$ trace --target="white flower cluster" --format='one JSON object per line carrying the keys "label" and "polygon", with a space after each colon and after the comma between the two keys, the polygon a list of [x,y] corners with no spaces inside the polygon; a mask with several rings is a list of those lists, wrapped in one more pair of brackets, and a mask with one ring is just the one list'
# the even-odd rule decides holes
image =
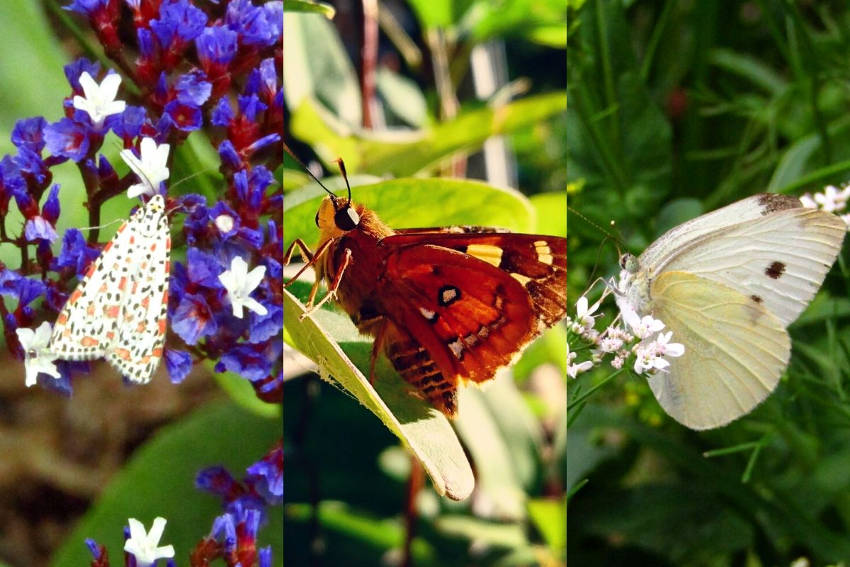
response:
{"label": "white flower cluster", "polygon": [[672,332],[660,332],[665,326],[663,322],[648,315],[641,317],[626,303],[620,302],[622,324],[617,320],[601,332],[595,329],[596,318],[595,314],[605,296],[609,293],[608,289],[599,300],[590,307],[585,296],[580,297],[576,303],[576,314],[574,318],[566,318],[570,331],[592,345],[591,359],[576,363],[577,353],[568,351],[568,375],[572,378],[600,363],[608,355],[612,355],[610,365],[619,370],[631,355],[635,354],[634,369],[635,373],[649,375],[661,371],[666,371],[670,364],[666,357],[680,357],[684,352],[684,346],[678,343],[671,343]]}
{"label": "white flower cluster", "polygon": [[816,193],[812,194],[806,193],[799,198],[804,207],[820,209],[832,213],[838,214],[843,221],[848,225],[848,230],[850,230],[850,213],[840,214],[847,209],[848,200],[850,200],[850,184],[846,184],[840,189],[832,185],[826,186],[822,193]]}

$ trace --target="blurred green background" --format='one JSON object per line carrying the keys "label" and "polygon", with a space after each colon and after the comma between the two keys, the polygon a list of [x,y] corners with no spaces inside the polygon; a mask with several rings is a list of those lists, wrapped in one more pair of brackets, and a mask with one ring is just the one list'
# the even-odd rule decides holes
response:
{"label": "blurred green background", "polygon": [[[568,180],[569,275],[570,302],[574,302],[598,276],[616,275],[617,248],[638,253],[667,229],[695,216],[760,191],[800,194],[847,181],[850,176],[850,10],[845,2],[621,2],[600,0],[568,3]],[[756,411],[724,428],[697,434],[664,415],[643,379],[622,374],[595,393],[586,406],[569,408],[568,457],[568,558],[575,565],[787,565],[801,556],[820,566],[850,560],[850,406],[848,398],[848,278],[845,249],[812,305],[790,328],[793,341],[792,362],[776,391]],[[613,369],[604,367],[579,376],[567,386],[571,398],[609,376]],[[617,312],[612,302],[602,306],[607,318],[596,325],[601,331]]]}
{"label": "blurred green background", "polygon": [[[285,27],[286,141],[304,161],[325,165],[325,183],[336,189],[342,186],[333,158],[343,157],[353,186],[353,199],[371,207],[393,228],[453,224],[492,224],[525,231],[565,236],[565,16],[563,1],[441,2],[424,1],[379,3],[377,53],[364,72],[363,6],[370,3],[337,2],[333,19],[304,12],[323,9],[310,3],[286,2]],[[565,356],[563,327],[558,327],[531,348],[509,374],[483,388],[469,388],[470,396],[461,400],[460,415],[451,426],[442,418],[412,419],[397,408],[413,399],[400,377],[379,362],[376,386],[390,411],[377,411],[355,376],[334,371],[335,386],[313,374],[289,372],[296,365],[286,360],[284,408],[286,566],[316,564],[370,566],[386,563],[423,566],[510,565],[561,565],[565,558]],[[458,469],[472,462],[476,489],[461,503],[439,497],[409,456],[398,439],[403,436],[419,446],[457,448]],[[311,246],[318,238],[314,220],[321,192],[294,162],[285,162],[284,243],[299,237]],[[324,343],[313,350],[327,362],[337,344],[367,375],[371,343],[358,336],[345,314],[329,306],[311,318],[329,330]],[[284,317],[290,345],[306,337],[296,315]],[[462,484],[462,476],[437,463],[432,472],[451,485]],[[363,74],[375,77],[376,90],[370,106],[364,103]],[[287,288],[304,301],[309,286]],[[401,422],[403,434],[392,435],[394,418]],[[382,422],[361,403],[381,414]]]}

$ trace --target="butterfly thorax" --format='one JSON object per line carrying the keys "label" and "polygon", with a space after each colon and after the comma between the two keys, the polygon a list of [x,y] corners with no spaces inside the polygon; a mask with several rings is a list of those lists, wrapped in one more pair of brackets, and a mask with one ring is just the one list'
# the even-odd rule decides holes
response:
{"label": "butterfly thorax", "polygon": [[650,277],[646,270],[642,269],[639,259],[630,254],[623,254],[620,259],[621,271],[619,280],[616,285],[616,300],[621,310],[627,306],[642,316],[652,313],[652,300],[650,292]]}
{"label": "butterfly thorax", "polygon": [[[383,266],[386,250],[378,248],[381,238],[392,235],[394,231],[382,222],[375,213],[360,204],[349,204],[346,200],[338,199],[334,202],[329,196],[323,202],[317,215],[317,220],[321,233],[319,247],[331,239],[327,252],[318,266],[319,275],[330,285],[345,261],[346,255],[350,253],[350,259],[337,290],[337,300],[346,312],[352,314],[352,318],[362,333],[373,334],[369,321],[374,319],[373,315],[384,310],[374,302],[380,300],[374,292],[384,272]],[[357,225],[349,229],[351,219],[357,219]]]}

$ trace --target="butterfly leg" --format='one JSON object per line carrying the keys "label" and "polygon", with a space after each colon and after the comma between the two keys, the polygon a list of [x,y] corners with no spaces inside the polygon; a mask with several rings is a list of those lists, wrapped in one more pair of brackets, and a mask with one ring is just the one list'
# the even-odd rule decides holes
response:
{"label": "butterfly leg", "polygon": [[[314,311],[318,309],[330,299],[336,299],[337,295],[337,290],[339,286],[346,268],[351,264],[352,254],[351,250],[346,248],[342,263],[328,288],[328,292],[317,304],[313,305],[318,288],[318,281],[314,284],[307,305],[307,311],[300,316],[302,320]],[[314,258],[318,258],[319,252],[318,250]],[[323,253],[327,248],[321,249]]]}

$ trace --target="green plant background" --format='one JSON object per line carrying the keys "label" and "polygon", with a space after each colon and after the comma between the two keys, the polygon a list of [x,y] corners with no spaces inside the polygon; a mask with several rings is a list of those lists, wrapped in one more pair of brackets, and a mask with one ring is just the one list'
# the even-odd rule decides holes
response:
{"label": "green plant background", "polygon": [[[403,445],[414,451],[432,480],[417,496],[418,511],[411,555],[416,565],[524,565],[563,560],[565,527],[564,492],[565,435],[544,439],[543,430],[565,431],[565,412],[547,410],[547,401],[522,389],[534,369],[548,362],[565,375],[564,329],[558,327],[532,346],[510,375],[483,389],[470,388],[460,401],[462,415],[452,423],[409,393],[403,381],[379,358],[374,390],[367,380],[371,341],[359,336],[347,316],[331,306],[300,322],[300,307],[294,299],[285,303],[285,340],[309,355],[334,376],[330,382],[304,376],[290,378],[285,385],[284,434],[287,455],[285,519],[286,565],[306,565],[317,558],[329,564],[372,565],[400,555],[405,536],[404,512],[406,483],[412,466]],[[379,72],[378,89],[394,132],[360,130],[360,92],[356,75],[344,39],[329,20],[293,12],[298,5],[286,4],[285,72],[292,141],[309,148],[334,173],[333,158],[343,157],[352,183],[354,200],[370,207],[392,228],[477,224],[565,236],[564,112],[566,104],[562,74],[530,66],[511,68],[511,78],[532,75],[532,90],[505,105],[489,105],[463,93],[458,116],[441,120],[435,110],[439,102],[426,67]],[[449,65],[460,83],[462,64],[471,47],[489,38],[501,40],[517,62],[549,60],[563,66],[564,14],[559,2],[466,3],[412,2],[422,36],[412,38],[420,44],[439,30],[458,40]],[[477,152],[488,137],[503,134],[518,157],[522,192],[473,181],[438,176],[447,157]],[[323,192],[292,164],[285,172],[287,194],[284,213],[285,246],[299,237],[312,246],[318,239],[314,219]],[[309,283],[288,288],[301,302],[307,297]],[[337,176],[323,181],[340,195],[344,186]]]}
{"label": "green plant background", "polygon": [[[579,214],[569,213],[570,302],[574,302],[596,277],[616,274],[617,249],[606,233],[617,234],[626,250],[638,253],[665,230],[699,214],[763,190],[797,195],[847,181],[850,168],[848,33],[850,18],[846,5],[836,3],[736,2],[600,2],[570,2],[568,53],[568,202]],[[848,278],[845,249],[810,308],[791,327],[793,360],[775,392],[757,410],[727,427],[697,434],[665,416],[643,380],[624,374],[607,383],[581,407],[570,407],[568,454],[568,558],[576,565],[785,565],[802,556],[819,565],[850,560],[850,436],[848,432]],[[571,400],[613,372],[608,366],[582,375],[568,386]],[[616,311],[613,302],[602,307],[608,317],[596,325],[600,330]]]}

